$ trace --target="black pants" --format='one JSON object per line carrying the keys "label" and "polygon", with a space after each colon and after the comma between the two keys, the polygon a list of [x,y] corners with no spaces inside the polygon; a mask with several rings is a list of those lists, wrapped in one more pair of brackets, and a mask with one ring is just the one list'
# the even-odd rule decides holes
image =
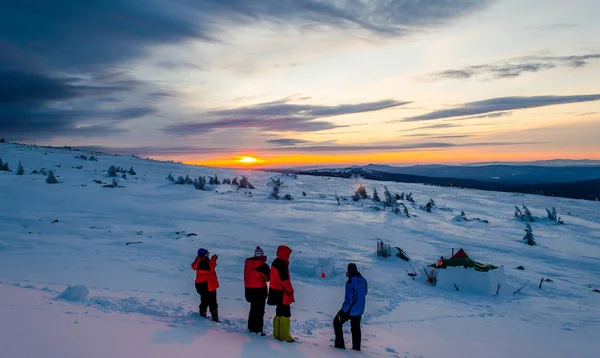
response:
{"label": "black pants", "polygon": [[250,300],[250,310],[248,318],[248,329],[250,332],[259,333],[263,332],[266,297],[255,297]]}
{"label": "black pants", "polygon": [[362,315],[354,316],[345,315],[341,310],[334,319],[333,323],[335,335],[335,348],[345,348],[344,338],[343,337],[343,326],[347,321],[351,321],[352,343],[352,349],[356,350],[360,350],[361,344],[361,327],[360,327]]}
{"label": "black pants", "polygon": [[206,281],[202,283],[196,283],[195,286],[197,291],[200,296],[201,301],[200,306],[200,311],[202,315],[202,312],[206,313],[208,307],[212,311],[218,309],[217,298],[217,290],[209,291]]}
{"label": "black pants", "polygon": [[282,305],[277,305],[276,310],[276,316],[280,316],[290,318],[291,316],[291,307],[290,305],[286,305],[280,304]]}

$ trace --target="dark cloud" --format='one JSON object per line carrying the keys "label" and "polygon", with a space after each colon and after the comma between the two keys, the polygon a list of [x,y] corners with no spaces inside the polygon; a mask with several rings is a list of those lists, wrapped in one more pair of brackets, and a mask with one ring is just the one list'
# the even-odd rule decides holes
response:
{"label": "dark cloud", "polygon": [[600,59],[600,53],[594,53],[590,54],[566,56],[531,56],[518,58],[500,63],[469,66],[463,68],[446,70],[430,74],[426,77],[433,80],[454,79],[469,79],[480,76],[496,79],[517,77],[524,73],[532,73],[544,70],[552,69],[558,67],[570,67],[574,68],[586,66],[590,60],[595,60]]}
{"label": "dark cloud", "polygon": [[463,104],[455,108],[435,111],[423,115],[406,118],[405,121],[420,121],[459,117],[482,115],[495,112],[499,112],[540,107],[563,104],[576,103],[600,100],[600,94],[595,94],[591,95],[553,96],[514,97],[503,97],[474,102]]}
{"label": "dark cloud", "polygon": [[232,128],[260,128],[264,130],[280,132],[288,131],[303,132],[320,131],[348,126],[344,125],[338,125],[328,121],[324,121],[319,119],[330,117],[349,114],[377,111],[404,105],[411,102],[403,102],[387,100],[365,103],[330,106],[289,103],[290,97],[279,100],[250,106],[212,111],[204,115],[217,119],[206,122],[185,123],[168,126],[165,131],[172,134],[185,135],[206,133],[217,129]]}
{"label": "dark cloud", "polygon": [[187,70],[191,69],[194,70],[202,70],[202,67],[190,62],[179,60],[178,61],[166,60],[167,61],[162,61],[158,63],[157,62],[157,67],[165,69],[174,71]]}
{"label": "dark cloud", "polygon": [[231,148],[215,148],[207,147],[185,146],[161,147],[142,146],[128,147],[90,146],[79,146],[76,148],[83,150],[113,154],[124,155],[132,155],[134,154],[144,156],[173,155],[201,154],[206,153],[237,153],[238,151]]}

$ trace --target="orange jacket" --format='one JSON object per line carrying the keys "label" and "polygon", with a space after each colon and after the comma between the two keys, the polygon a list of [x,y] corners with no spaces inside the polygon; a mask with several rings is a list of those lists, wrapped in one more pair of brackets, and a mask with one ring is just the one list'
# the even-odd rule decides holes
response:
{"label": "orange jacket", "polygon": [[245,288],[266,288],[269,280],[269,268],[267,264],[266,265],[267,258],[266,256],[259,258],[255,257],[249,258],[245,260],[244,275],[244,282]]}
{"label": "orange jacket", "polygon": [[292,251],[289,247],[283,245],[278,247],[276,254],[277,258],[273,262],[271,267],[270,278],[269,304],[272,305],[279,305],[277,304],[289,305],[295,301],[294,296],[294,290],[291,281],[289,269],[289,258]]}
{"label": "orange jacket", "polygon": [[204,258],[197,257],[191,265],[192,269],[196,271],[196,278],[195,283],[207,282],[208,286],[208,290],[211,292],[215,290],[219,287],[218,278],[215,270],[217,263],[217,256],[213,255],[210,259],[203,257]]}

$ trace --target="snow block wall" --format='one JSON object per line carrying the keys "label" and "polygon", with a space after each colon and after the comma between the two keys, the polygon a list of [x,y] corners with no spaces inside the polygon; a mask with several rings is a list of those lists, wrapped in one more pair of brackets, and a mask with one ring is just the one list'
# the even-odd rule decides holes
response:
{"label": "snow block wall", "polygon": [[[489,295],[494,295],[498,292],[502,292],[506,287],[504,266],[501,266],[494,270],[486,272],[479,272],[472,268],[456,267],[449,267],[445,269],[435,269],[436,279],[436,286],[445,289],[455,291],[457,286],[460,292],[464,292]],[[500,285],[500,290],[498,291],[498,285]]]}

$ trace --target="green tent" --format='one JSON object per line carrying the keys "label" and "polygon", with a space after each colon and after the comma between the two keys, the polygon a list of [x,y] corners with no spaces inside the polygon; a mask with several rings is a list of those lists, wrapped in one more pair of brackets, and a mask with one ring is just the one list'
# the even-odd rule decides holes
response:
{"label": "green tent", "polygon": [[468,256],[462,248],[457,252],[450,259],[444,259],[440,260],[437,264],[432,265],[432,267],[445,269],[447,267],[458,267],[462,266],[466,268],[472,268],[478,271],[483,272],[487,272],[498,268],[493,265],[475,261],[468,257]]}

